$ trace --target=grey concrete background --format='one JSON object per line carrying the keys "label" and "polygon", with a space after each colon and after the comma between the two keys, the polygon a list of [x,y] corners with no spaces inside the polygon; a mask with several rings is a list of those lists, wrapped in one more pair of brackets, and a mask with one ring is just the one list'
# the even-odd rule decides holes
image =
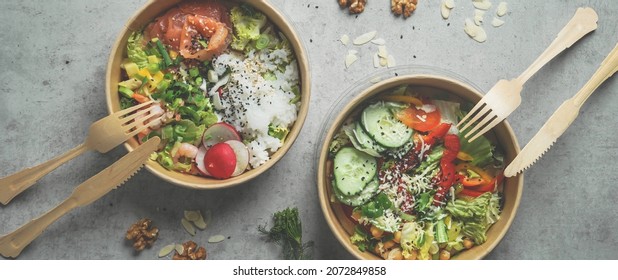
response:
{"label": "grey concrete background", "polygon": [[[405,20],[391,15],[388,1],[370,1],[365,12],[357,17],[339,9],[335,0],[270,0],[294,23],[309,53],[313,78],[310,113],[298,140],[283,160],[266,173],[245,185],[219,191],[196,191],[173,186],[143,170],[123,186],[89,206],[72,212],[51,226],[22,253],[20,259],[155,259],[159,249],[166,244],[192,239],[207,247],[210,259],[275,259],[280,257],[278,248],[261,240],[256,227],[270,221],[271,214],[288,206],[299,206],[304,226],[304,239],[316,241],[315,257],[319,259],[347,259],[351,257],[333,237],[320,211],[314,179],[313,156],[324,114],[349,85],[374,72],[371,61],[375,46],[345,47],[337,41],[344,33],[353,37],[376,29],[400,65],[427,65],[459,73],[486,91],[499,79],[516,77],[545,49],[579,6],[591,6],[599,13],[599,28],[551,62],[525,85],[522,106],[508,118],[523,147],[561,102],[576,93],[618,41],[618,4],[613,1],[510,1],[504,26],[493,29],[489,24],[498,1],[485,17],[488,41],[480,45],[463,32],[463,20],[474,15],[470,1],[458,0],[449,21],[440,17],[438,1],[421,0],[418,9],[412,17]],[[58,1],[4,0],[0,2],[0,127],[0,176],[8,175],[61,154],[82,142],[91,123],[105,116],[104,73],[111,46],[124,23],[146,0],[103,1],[83,0]],[[579,117],[548,153],[525,176],[525,188],[516,219],[504,239],[487,258],[492,259],[618,259],[617,168],[614,160],[618,152],[617,137],[618,79],[614,77],[601,86],[584,106]],[[119,147],[106,154],[88,153],[59,168],[6,206],[0,206],[0,235],[8,233],[62,201],[76,186],[125,154],[124,148]],[[123,239],[128,226],[141,217],[151,217],[160,229],[160,238],[152,248],[136,255]],[[184,209],[212,210],[214,218],[209,228],[193,237],[184,232],[179,223]],[[360,60],[346,70],[343,61],[348,49],[360,50]],[[219,244],[207,244],[208,236],[224,234],[230,238]]]}

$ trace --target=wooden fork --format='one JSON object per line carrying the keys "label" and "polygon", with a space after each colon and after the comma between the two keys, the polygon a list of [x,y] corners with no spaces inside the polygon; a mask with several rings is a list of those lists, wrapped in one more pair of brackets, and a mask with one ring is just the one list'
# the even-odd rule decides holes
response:
{"label": "wooden fork", "polygon": [[[155,101],[149,101],[117,112],[97,121],[90,126],[86,141],[78,146],[63,154],[46,162],[0,179],[0,203],[6,205],[16,196],[34,184],[41,178],[64,163],[89,150],[96,150],[101,153],[105,153],[147,128],[144,122],[155,116],[150,106]],[[160,118],[151,121],[158,122]]]}
{"label": "wooden fork", "polygon": [[543,66],[560,53],[571,46],[585,35],[597,28],[597,23],[598,17],[595,11],[591,8],[578,8],[574,16],[560,32],[557,37],[551,44],[518,78],[511,80],[499,80],[479,102],[474,107],[457,125],[461,132],[465,132],[464,138],[471,142],[494,127],[514,111],[521,103],[521,93],[524,83]]}

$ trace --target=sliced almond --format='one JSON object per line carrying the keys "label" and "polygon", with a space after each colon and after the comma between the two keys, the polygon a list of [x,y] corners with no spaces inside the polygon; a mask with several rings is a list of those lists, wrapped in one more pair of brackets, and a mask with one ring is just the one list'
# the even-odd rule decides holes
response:
{"label": "sliced almond", "polygon": [[475,0],[473,2],[474,7],[478,9],[484,10],[488,10],[492,5],[488,0],[483,0],[479,1]]}
{"label": "sliced almond", "polygon": [[189,221],[192,222],[196,221],[201,215],[202,214],[198,211],[189,211],[185,210],[184,213],[184,218]]}
{"label": "sliced almond", "polygon": [[479,26],[482,24],[485,11],[483,10],[476,9],[475,11],[474,20],[475,24]]}
{"label": "sliced almond", "polygon": [[477,26],[477,31],[475,36],[473,36],[473,39],[480,43],[485,42],[487,38],[487,35],[485,31],[482,27]]}
{"label": "sliced almond", "polygon": [[225,240],[225,236],[221,235],[213,235],[215,236],[212,236],[208,239],[208,243],[217,243],[221,242]]}
{"label": "sliced almond", "polygon": [[346,69],[350,67],[350,65],[351,65],[358,60],[358,56],[352,53],[348,53],[345,58],[345,63]]}
{"label": "sliced almond", "polygon": [[207,225],[207,224],[204,219],[202,215],[200,215],[197,220],[193,222],[195,226],[201,230],[202,230],[206,229]]}
{"label": "sliced almond", "polygon": [[171,244],[167,245],[162,248],[161,249],[158,254],[159,259],[160,258],[164,257],[168,255],[174,250],[175,246],[175,244]]}
{"label": "sliced almond", "polygon": [[507,13],[508,9],[508,4],[505,2],[500,2],[497,8],[497,13],[496,11],[497,16],[501,17],[505,15]]}
{"label": "sliced almond", "polygon": [[368,32],[359,36],[354,39],[353,44],[358,45],[362,45],[367,43],[374,39],[377,33],[377,31],[370,31],[372,32]]}
{"label": "sliced almond", "polygon": [[184,228],[190,235],[194,236],[196,233],[196,231],[194,227],[189,221],[184,218],[182,218],[181,221],[181,223]]}
{"label": "sliced almond", "polygon": [[380,58],[378,54],[379,53],[374,53],[373,60],[374,69],[375,68],[379,68],[380,66]]}
{"label": "sliced almond", "polygon": [[390,55],[389,55],[387,59],[387,67],[389,68],[394,67],[396,66],[396,62],[394,56]]}
{"label": "sliced almond", "polygon": [[445,6],[449,9],[453,9],[455,6],[454,0],[445,0],[444,2],[444,6]]}
{"label": "sliced almond", "polygon": [[379,60],[380,58],[380,66],[385,67],[388,65],[388,61],[387,58],[380,57]]}
{"label": "sliced almond", "polygon": [[443,18],[444,19],[448,19],[450,15],[451,9],[450,9],[443,3],[441,6],[441,15]]}
{"label": "sliced almond", "polygon": [[494,27],[498,27],[502,26],[505,22],[499,19],[494,17],[492,21],[492,26]]}
{"label": "sliced almond", "polygon": [[371,43],[378,45],[383,45],[387,42],[384,41],[386,40],[382,38],[378,38],[371,41]]}
{"label": "sliced almond", "polygon": [[346,34],[344,34],[340,39],[340,40],[343,45],[348,45],[350,41],[350,40],[349,36]]}
{"label": "sliced almond", "polygon": [[479,27],[473,23],[473,22],[470,18],[466,18],[465,21],[464,29],[465,33],[469,35],[471,37],[473,37],[477,35],[477,30]]}
{"label": "sliced almond", "polygon": [[378,49],[378,53],[379,57],[383,58],[387,58],[388,56],[388,52],[385,46],[379,46]]}
{"label": "sliced almond", "polygon": [[174,248],[176,252],[180,255],[182,255],[184,252],[184,246],[181,244],[175,244],[175,248]]}

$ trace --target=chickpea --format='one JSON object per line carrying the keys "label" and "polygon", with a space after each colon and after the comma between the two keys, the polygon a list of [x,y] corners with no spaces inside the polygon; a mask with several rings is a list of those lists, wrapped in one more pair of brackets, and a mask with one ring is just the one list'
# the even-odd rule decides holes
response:
{"label": "chickpea", "polygon": [[409,256],[403,258],[406,260],[416,260],[418,256],[418,252],[416,250],[412,250],[411,252],[410,250]]}
{"label": "chickpea", "polygon": [[398,248],[395,248],[388,253],[387,259],[390,260],[403,260],[403,257],[401,249],[397,247]]}
{"label": "chickpea", "polygon": [[394,233],[393,238],[392,240],[397,243],[400,243],[402,233],[400,232],[402,231],[398,231]]}
{"label": "chickpea", "polygon": [[451,256],[450,252],[446,250],[441,250],[440,254],[439,255],[439,259],[442,260],[449,260]]}
{"label": "chickpea", "polygon": [[392,240],[390,240],[385,242],[384,243],[384,249],[389,249],[395,246],[396,243]]}
{"label": "chickpea", "polygon": [[371,234],[375,239],[379,239],[383,234],[384,233],[383,230],[379,229],[376,227],[372,225],[370,229]]}
{"label": "chickpea", "polygon": [[471,240],[466,238],[466,239],[463,240],[463,246],[467,249],[473,248],[474,244]]}

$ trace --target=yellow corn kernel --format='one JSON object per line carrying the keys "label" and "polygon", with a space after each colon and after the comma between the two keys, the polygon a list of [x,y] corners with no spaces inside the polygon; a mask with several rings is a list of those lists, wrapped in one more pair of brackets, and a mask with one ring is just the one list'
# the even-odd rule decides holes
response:
{"label": "yellow corn kernel", "polygon": [[169,53],[170,58],[174,60],[177,58],[178,54],[179,53],[173,50],[170,50]]}

